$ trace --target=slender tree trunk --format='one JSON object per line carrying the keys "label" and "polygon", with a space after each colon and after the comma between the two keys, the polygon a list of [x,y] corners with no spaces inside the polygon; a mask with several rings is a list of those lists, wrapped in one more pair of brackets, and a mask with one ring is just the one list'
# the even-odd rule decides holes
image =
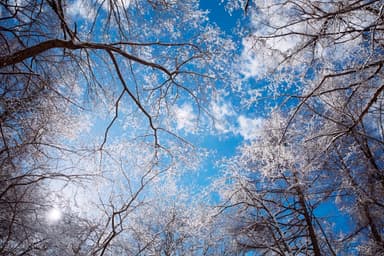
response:
{"label": "slender tree trunk", "polygon": [[[299,186],[295,188],[295,189],[298,195],[299,200],[299,204],[303,211],[302,213],[304,216],[310,239],[313,247],[313,251],[315,256],[321,256],[321,253],[316,233],[312,222],[311,215],[308,210],[304,194],[301,188]],[[296,183],[299,181],[296,175],[296,171],[294,171],[293,175]]]}

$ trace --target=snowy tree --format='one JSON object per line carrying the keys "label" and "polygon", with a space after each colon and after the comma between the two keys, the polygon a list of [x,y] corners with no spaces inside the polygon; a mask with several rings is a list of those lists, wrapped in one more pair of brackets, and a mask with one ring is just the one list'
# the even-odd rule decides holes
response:
{"label": "snowy tree", "polygon": [[[135,210],[148,205],[152,197],[146,195],[152,186],[164,185],[164,178],[190,169],[190,165],[196,164],[193,148],[181,138],[180,133],[194,131],[173,116],[185,107],[196,113],[196,123],[207,109],[204,105],[209,99],[218,79],[231,76],[228,61],[234,46],[230,40],[224,39],[218,28],[208,23],[207,13],[199,9],[199,1],[127,0],[112,1],[86,0],[17,0],[0,2],[0,118],[1,138],[0,142],[1,226],[0,249],[3,254],[92,254],[97,255],[112,254],[115,239],[127,231],[126,227]],[[73,216],[71,225],[56,225],[56,235],[44,231],[45,212],[59,204],[62,208],[71,207],[72,214],[63,212],[62,222],[69,221],[68,216]],[[60,233],[64,236],[58,241],[54,240]],[[74,246],[68,250],[65,241]],[[89,119],[92,112],[97,113]]]}
{"label": "snowy tree", "polygon": [[[265,105],[271,106],[274,113],[265,119],[263,129],[258,129],[251,144],[243,146],[239,157],[231,160],[225,184],[230,184],[223,190],[224,208],[237,213],[238,221],[233,228],[239,243],[246,249],[256,250],[262,253],[283,255],[292,254],[336,255],[342,253],[360,253],[364,256],[383,253],[383,222],[380,214],[383,210],[383,157],[382,108],[383,16],[383,2],[377,1],[246,1],[246,11],[249,16],[250,26],[248,34],[243,40],[244,49],[240,57],[241,71],[246,79],[262,81],[265,87],[261,88],[258,98],[251,94],[243,101],[249,106],[255,106],[268,95]],[[340,223],[348,224],[342,228]]]}
{"label": "snowy tree", "polygon": [[329,178],[325,172],[316,169],[317,163],[322,157],[316,149],[315,145],[301,144],[302,132],[308,131],[296,130],[285,137],[284,143],[280,143],[281,134],[284,129],[283,117],[278,115],[267,121],[257,139],[242,148],[241,155],[228,161],[226,174],[224,180],[218,183],[224,202],[222,206],[225,214],[236,216],[227,230],[235,236],[240,250],[255,250],[261,253],[283,255],[311,254],[315,255],[334,254],[334,245],[329,243],[329,228],[331,223],[324,224],[320,217],[316,213],[318,208],[326,204],[333,187],[329,183]]}

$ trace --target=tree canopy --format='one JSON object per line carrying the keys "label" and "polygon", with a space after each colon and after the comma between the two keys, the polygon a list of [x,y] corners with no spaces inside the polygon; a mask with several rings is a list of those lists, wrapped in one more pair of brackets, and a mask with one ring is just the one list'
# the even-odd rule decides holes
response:
{"label": "tree canopy", "polygon": [[[380,255],[384,253],[384,147],[383,109],[384,17],[382,1],[350,1],[346,0],[318,1],[283,0],[261,1],[229,0],[214,4],[207,10],[199,0],[7,0],[0,3],[0,255]],[[222,141],[229,137],[240,141],[235,154],[219,155],[220,146],[203,144],[211,137]],[[222,8],[234,26],[229,28],[215,21],[215,8]],[[214,175],[208,174],[214,169],[219,171]]]}

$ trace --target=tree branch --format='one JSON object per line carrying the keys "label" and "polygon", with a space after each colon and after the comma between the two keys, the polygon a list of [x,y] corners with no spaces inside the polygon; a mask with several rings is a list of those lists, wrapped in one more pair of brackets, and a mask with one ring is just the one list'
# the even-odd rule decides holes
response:
{"label": "tree branch", "polygon": [[126,58],[143,65],[148,66],[161,71],[172,77],[173,73],[164,67],[156,63],[151,62],[130,54],[123,50],[115,46],[111,46],[114,44],[104,44],[84,42],[76,42],[68,41],[57,39],[53,39],[42,42],[38,44],[21,50],[9,55],[0,57],[0,68],[8,66],[17,64],[29,58],[37,56],[51,49],[70,49],[68,50],[87,49],[102,50],[109,51],[117,53]]}

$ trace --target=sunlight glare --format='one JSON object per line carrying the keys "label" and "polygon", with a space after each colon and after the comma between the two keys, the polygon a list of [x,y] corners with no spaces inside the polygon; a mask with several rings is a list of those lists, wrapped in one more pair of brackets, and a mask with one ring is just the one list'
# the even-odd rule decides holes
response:
{"label": "sunlight glare", "polygon": [[51,223],[54,223],[58,221],[62,218],[62,212],[57,208],[53,208],[48,211],[46,216],[48,221]]}

